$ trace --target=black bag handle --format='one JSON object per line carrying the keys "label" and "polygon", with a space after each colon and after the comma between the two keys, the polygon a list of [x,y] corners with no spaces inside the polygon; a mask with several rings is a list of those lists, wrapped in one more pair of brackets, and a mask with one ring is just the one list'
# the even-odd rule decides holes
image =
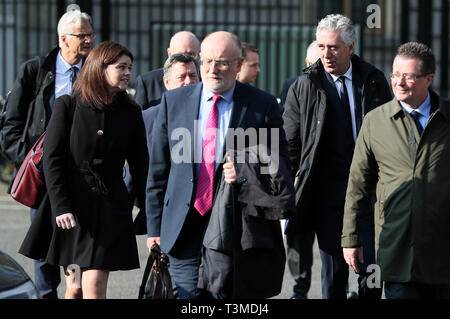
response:
{"label": "black bag handle", "polygon": [[138,299],[143,299],[144,294],[147,281],[151,270],[155,260],[158,258],[161,252],[159,245],[156,244],[152,246],[152,247],[147,260],[146,268],[145,268],[142,280],[139,291]]}

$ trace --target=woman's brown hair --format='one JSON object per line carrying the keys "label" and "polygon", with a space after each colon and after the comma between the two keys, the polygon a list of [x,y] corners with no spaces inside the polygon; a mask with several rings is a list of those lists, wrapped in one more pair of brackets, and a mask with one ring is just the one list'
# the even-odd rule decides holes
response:
{"label": "woman's brown hair", "polygon": [[106,41],[99,44],[90,52],[83,65],[80,74],[74,84],[72,95],[74,96],[80,94],[83,103],[87,104],[96,108],[101,108],[112,103],[114,98],[108,89],[108,85],[105,76],[105,70],[108,65],[116,63],[119,58],[124,55],[128,56],[133,62],[133,55],[127,48],[116,42],[110,41]]}

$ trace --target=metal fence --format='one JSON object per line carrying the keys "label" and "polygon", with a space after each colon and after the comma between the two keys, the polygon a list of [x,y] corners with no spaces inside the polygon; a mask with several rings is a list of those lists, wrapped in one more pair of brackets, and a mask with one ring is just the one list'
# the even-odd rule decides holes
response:
{"label": "metal fence", "polygon": [[[0,95],[4,95],[12,86],[19,65],[33,56],[47,52],[57,44],[56,24],[68,4],[75,2],[85,11],[91,14],[97,36],[96,41],[115,40],[129,47],[135,56],[132,83],[140,73],[163,66],[170,37],[177,31],[185,29],[192,31],[201,39],[209,32],[217,30],[226,30],[236,33],[242,41],[250,42],[259,47],[261,72],[255,84],[260,88],[278,96],[285,78],[299,74],[304,66],[304,60],[307,46],[315,36],[314,31],[319,19],[330,13],[342,13],[350,17],[357,27],[359,38],[356,48],[356,52],[388,74],[391,70],[392,61],[397,47],[402,43],[411,40],[417,40],[430,44],[437,58],[438,69],[433,86],[443,95],[450,95],[448,77],[450,71],[448,62],[449,38],[449,0],[340,0],[146,0],[112,0],[74,1],[38,0],[34,1],[16,0],[0,0]],[[369,4],[377,4],[380,9],[381,27],[371,29],[366,25],[370,12],[366,12]]]}

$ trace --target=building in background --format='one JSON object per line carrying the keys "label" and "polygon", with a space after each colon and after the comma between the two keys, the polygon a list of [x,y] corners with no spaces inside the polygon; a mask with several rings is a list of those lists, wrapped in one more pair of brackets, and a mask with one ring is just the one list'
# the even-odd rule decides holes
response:
{"label": "building in background", "polygon": [[[211,31],[226,30],[236,33],[242,41],[254,43],[260,50],[260,66],[262,70],[256,81],[256,86],[277,96],[285,78],[295,76],[304,66],[304,57],[308,44],[314,39],[316,23],[328,13],[341,13],[350,17],[356,25],[359,39],[356,53],[389,75],[396,48],[402,43],[409,41],[418,41],[426,43],[432,48],[437,59],[437,71],[433,88],[444,96],[450,96],[449,79],[449,0],[259,0],[81,0],[77,1],[51,0],[0,0],[0,95],[4,96],[12,87],[18,66],[31,56],[41,54],[57,44],[56,24],[68,4],[76,3],[93,17],[94,28],[97,32],[96,43],[105,40],[114,40],[126,45],[135,55],[131,88],[138,74],[158,67],[163,64],[170,37],[177,31],[187,29],[196,34],[200,40]],[[369,5],[377,5],[379,9],[380,28],[368,28],[367,20],[372,18],[375,12],[368,10]]]}

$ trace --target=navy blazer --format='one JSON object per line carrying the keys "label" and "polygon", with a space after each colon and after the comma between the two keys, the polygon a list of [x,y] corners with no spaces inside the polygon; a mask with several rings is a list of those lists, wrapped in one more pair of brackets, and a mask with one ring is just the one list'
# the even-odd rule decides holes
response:
{"label": "navy blazer", "polygon": [[[150,150],[152,142],[152,131],[160,106],[158,105],[147,109],[142,112],[142,116],[144,121],[146,134],[147,138],[147,148],[150,156]],[[136,196],[134,189],[133,181],[130,173],[128,164],[126,164],[125,167],[124,177],[124,181],[133,203],[135,202]],[[146,222],[143,218],[138,220],[135,220],[136,234],[146,234]]]}
{"label": "navy blazer", "polygon": [[143,111],[142,114],[145,126],[146,133],[147,139],[147,145],[149,153],[150,155],[150,151],[152,142],[152,132],[160,107],[160,105],[156,105],[155,107],[152,107]]}
{"label": "navy blazer", "polygon": [[[146,193],[147,229],[148,237],[161,237],[161,248],[164,252],[169,253],[180,233],[188,212],[193,206],[195,198],[196,185],[194,185],[196,170],[194,160],[194,137],[195,122],[198,118],[201,95],[203,84],[198,83],[168,91],[162,97],[160,108],[152,134],[152,143],[150,153],[150,165]],[[279,157],[288,158],[287,143],[282,125],[283,123],[276,98],[268,93],[246,84],[236,82],[233,98],[234,103],[230,121],[229,128],[241,128],[245,130],[249,128],[254,128],[259,132],[258,128],[277,128],[280,136],[276,142],[279,146]],[[222,163],[217,168],[215,175],[214,187],[217,187],[222,168]],[[190,151],[184,148],[184,153],[180,152],[180,147],[183,143]],[[184,161],[177,161],[177,157],[184,157]],[[174,150],[175,157],[171,157],[171,150]],[[237,142],[233,149],[237,149]],[[272,138],[269,134],[268,141]],[[248,143],[242,147],[248,147]]]}
{"label": "navy blazer", "polygon": [[162,68],[146,72],[139,76],[136,80],[136,90],[134,98],[137,104],[144,110],[150,107],[158,105],[160,103],[162,94],[167,90],[165,86],[163,81],[163,77],[164,73]]}

